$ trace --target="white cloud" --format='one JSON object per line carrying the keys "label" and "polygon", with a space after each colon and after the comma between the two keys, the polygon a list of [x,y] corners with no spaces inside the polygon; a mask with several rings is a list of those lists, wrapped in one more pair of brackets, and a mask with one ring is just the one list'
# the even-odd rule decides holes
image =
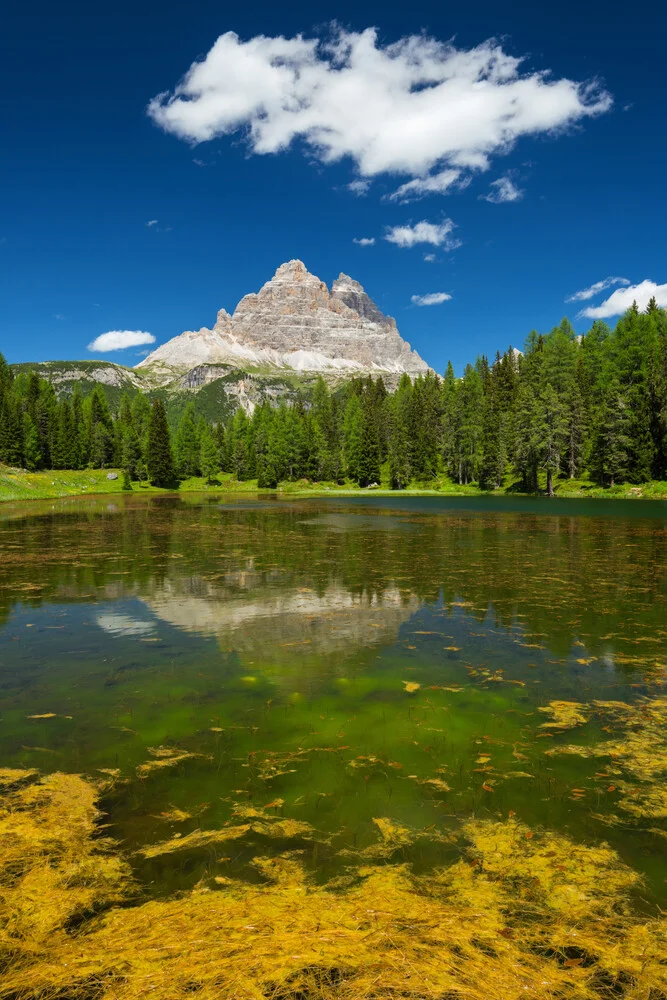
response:
{"label": "white cloud", "polygon": [[596,307],[588,307],[581,311],[580,316],[595,319],[604,319],[623,314],[636,302],[639,310],[644,310],[648,304],[649,300],[654,297],[659,307],[667,308],[667,283],[659,285],[650,280],[646,279],[636,285],[616,289],[606,300]]}
{"label": "white cloud", "polygon": [[155,343],[155,338],[152,334],[142,331],[133,331],[125,330],[123,331],[109,331],[100,335],[89,344],[87,350],[95,352],[107,352],[120,350],[144,344],[150,344]]}
{"label": "white cloud", "polygon": [[150,220],[146,223],[146,227],[150,228],[158,225],[158,220],[154,219]]}
{"label": "white cloud", "polygon": [[423,220],[413,226],[405,225],[388,228],[384,239],[403,248],[408,248],[421,243],[425,243],[442,247],[446,250],[452,250],[461,245],[459,241],[451,236],[455,224],[449,219],[445,219],[442,223],[436,224]]}
{"label": "white cloud", "polygon": [[521,136],[552,133],[609,110],[613,99],[596,83],[552,78],[547,71],[522,71],[522,59],[507,54],[495,39],[467,50],[425,35],[407,36],[383,47],[373,27],[356,33],[333,27],[328,39],[258,35],[244,42],[231,30],[220,36],[203,59],[193,64],[173,90],[157,95],[148,105],[148,114],[165,130],[195,144],[233,133],[242,133],[254,154],[279,153],[301,138],[320,162],[329,163],[350,156],[362,180],[384,173],[405,175],[424,184],[448,171],[487,169],[492,155],[506,153]]}
{"label": "white cloud", "polygon": [[428,254],[424,254],[424,261],[427,262],[434,262],[436,259],[436,255],[433,253],[426,253]]}
{"label": "white cloud", "polygon": [[356,179],[347,185],[348,190],[360,197],[366,195],[371,185],[370,181],[366,179]]}
{"label": "white cloud", "polygon": [[566,302],[586,301],[592,298],[601,292],[612,286],[617,284],[626,286],[630,285],[630,281],[622,277],[608,277],[582,290],[578,291],[566,298]]}
{"label": "white cloud", "polygon": [[491,190],[485,195],[479,197],[493,204],[498,204],[517,201],[523,197],[523,191],[516,186],[509,176],[504,176],[492,182],[490,186]]}
{"label": "white cloud", "polygon": [[426,177],[418,177],[401,185],[396,191],[389,195],[389,199],[405,203],[422,197],[429,194],[439,193],[444,194],[457,183],[461,186],[461,170],[447,169]]}
{"label": "white cloud", "polygon": [[452,296],[447,293],[443,292],[436,292],[423,295],[412,295],[411,298],[412,303],[418,306],[428,306],[441,304],[447,301],[451,300]]}
{"label": "white cloud", "polygon": [[358,245],[363,247],[370,246],[374,245],[376,241],[374,237],[370,238],[366,237],[360,238],[353,238],[353,242]]}

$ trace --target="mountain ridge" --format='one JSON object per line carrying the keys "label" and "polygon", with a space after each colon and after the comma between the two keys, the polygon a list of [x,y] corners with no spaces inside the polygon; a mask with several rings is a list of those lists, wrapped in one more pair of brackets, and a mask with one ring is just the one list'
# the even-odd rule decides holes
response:
{"label": "mountain ridge", "polygon": [[308,271],[302,261],[296,259],[283,263],[258,292],[244,295],[231,315],[224,309],[219,310],[214,327],[184,332],[161,345],[135,367],[157,371],[164,366],[174,370],[184,370],[211,363],[282,371],[309,372],[344,372],[350,375],[370,373],[397,373],[424,374],[430,368],[401,336],[392,317],[385,316],[356,280],[341,272],[329,291],[326,284]]}

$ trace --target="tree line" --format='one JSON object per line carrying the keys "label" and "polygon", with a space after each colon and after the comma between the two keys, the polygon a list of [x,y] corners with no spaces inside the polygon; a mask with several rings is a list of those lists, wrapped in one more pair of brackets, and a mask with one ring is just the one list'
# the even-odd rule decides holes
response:
{"label": "tree line", "polygon": [[123,395],[114,413],[100,387],[84,398],[79,389],[58,398],[52,385],[32,370],[15,376],[0,354],[0,461],[8,465],[34,469],[123,468],[129,478],[167,486],[178,478],[202,475],[210,481],[221,471],[270,489],[286,479],[355,484],[363,487],[388,481],[394,490],[447,475],[456,482],[493,490],[514,481],[525,492],[552,491],[556,477],[589,477],[601,485],[667,479],[667,315],[652,299],[644,313],[633,306],[612,330],[597,320],[586,334],[578,337],[566,318],[546,336],[532,331],[521,352],[510,347],[491,362],[482,355],[457,378],[450,362],[442,378],[431,372],[413,379],[404,374],[394,392],[388,391],[381,377],[354,378],[333,393],[320,377],[309,397],[274,406],[265,401],[250,415],[240,408],[227,423],[206,421],[190,402],[172,429],[163,399]]}

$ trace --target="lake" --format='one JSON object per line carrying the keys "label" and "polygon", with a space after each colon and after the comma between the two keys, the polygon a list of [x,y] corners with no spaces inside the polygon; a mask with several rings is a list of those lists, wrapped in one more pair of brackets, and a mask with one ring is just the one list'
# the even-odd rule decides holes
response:
{"label": "lake", "polygon": [[664,680],[667,675],[667,503],[467,498],[237,498],[212,494],[183,497],[120,497],[5,506],[0,511],[0,766],[74,773],[105,781],[101,803],[107,829],[127,858],[146,898],[161,899],[211,879],[265,883],[256,858],[297,856],[316,884],[342,879],[358,859],[408,867],[417,876],[454,864],[464,853],[459,834],[466,822],[514,818],[532,832],[563,835],[576,845],[608,844],[643,879],[634,903],[648,915],[667,903]]}

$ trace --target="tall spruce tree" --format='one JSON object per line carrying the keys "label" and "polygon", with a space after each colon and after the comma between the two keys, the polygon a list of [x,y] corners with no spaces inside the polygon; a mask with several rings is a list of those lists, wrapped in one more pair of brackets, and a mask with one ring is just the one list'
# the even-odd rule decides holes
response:
{"label": "tall spruce tree", "polygon": [[158,398],[152,403],[147,436],[147,446],[145,459],[149,479],[154,486],[169,486],[174,481],[174,466],[169,431],[164,403]]}

